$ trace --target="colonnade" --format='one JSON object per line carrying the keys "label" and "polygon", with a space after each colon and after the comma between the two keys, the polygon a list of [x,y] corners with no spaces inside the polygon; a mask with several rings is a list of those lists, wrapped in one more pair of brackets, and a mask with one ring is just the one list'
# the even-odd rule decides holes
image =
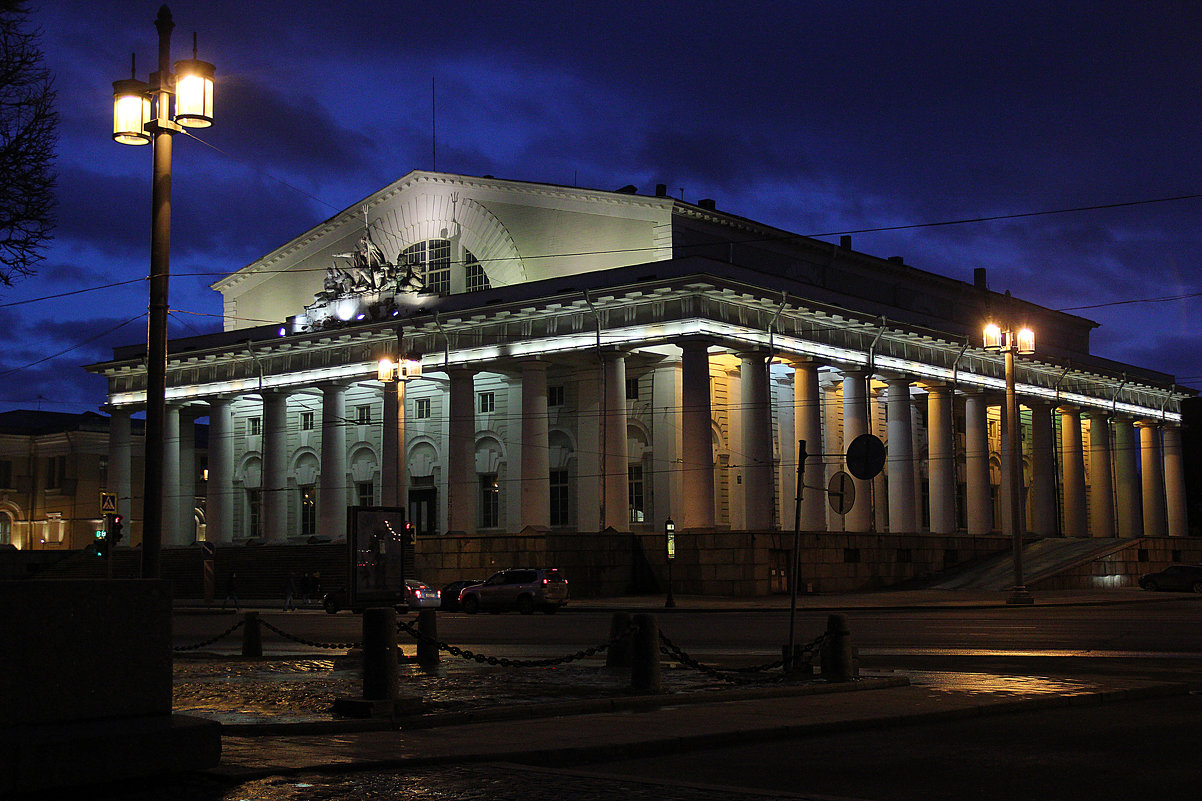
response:
{"label": "colonnade", "polygon": [[[837,371],[806,358],[791,362],[793,415],[773,415],[774,385],[787,382],[779,358],[770,370],[767,350],[736,352],[738,393],[728,395],[729,448],[737,457],[738,480],[729,489],[741,495],[739,519],[718,520],[715,469],[716,421],[710,340],[694,338],[677,341],[681,353],[654,366],[652,432],[658,519],[670,514],[680,529],[703,529],[728,524],[762,531],[774,526],[773,508],[792,508],[791,498],[782,501],[774,461],[774,421],[792,420],[792,429],[775,431],[777,442],[806,441],[800,520],[803,530],[918,532],[922,528],[925,506],[931,534],[986,534],[995,529],[992,473],[998,473],[990,449],[989,408],[1001,402],[983,391],[852,368]],[[1027,530],[1039,536],[1099,537],[1185,534],[1185,504],[1180,432],[1175,426],[1023,397],[1030,426],[1022,457],[1028,465]],[[581,531],[630,528],[628,352],[604,351],[593,370],[580,371],[576,431],[576,528]],[[197,415],[209,417],[207,539],[232,542],[236,511],[233,397],[216,397],[168,409],[164,447],[165,545],[186,545],[193,541],[195,444],[190,436]],[[519,520],[507,520],[509,531],[550,527],[548,360],[528,357],[505,366],[520,387],[520,420],[510,427],[507,462],[520,482]],[[479,524],[480,480],[477,467],[476,367],[462,364],[445,369],[445,446],[441,487],[447,531],[474,534]],[[320,464],[316,490],[319,530],[339,537],[345,530],[348,502],[347,383],[294,388],[320,400]],[[266,543],[286,542],[291,535],[288,519],[288,391],[261,391],[260,533]],[[824,491],[848,444],[863,433],[876,433],[888,442],[884,479],[854,481],[858,502],[842,516],[831,511]],[[385,385],[380,500],[385,505],[405,505],[405,384]],[[131,491],[129,410],[114,410],[109,461],[119,512],[129,516]],[[962,403],[963,432],[955,423]],[[1088,448],[1081,432],[1088,425]]]}

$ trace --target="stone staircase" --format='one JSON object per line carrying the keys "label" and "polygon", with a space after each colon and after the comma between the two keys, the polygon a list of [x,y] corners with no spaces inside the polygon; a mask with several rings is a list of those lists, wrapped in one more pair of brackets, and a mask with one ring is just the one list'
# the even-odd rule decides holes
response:
{"label": "stone staircase", "polygon": [[[1047,538],[1028,543],[1023,548],[1023,572],[1026,585],[1031,587],[1060,573],[1085,563],[1094,561],[1132,545],[1132,540],[1113,538]],[[1013,587],[1013,559],[1010,552],[981,561],[966,569],[931,585],[932,589],[962,589],[1004,591]]]}

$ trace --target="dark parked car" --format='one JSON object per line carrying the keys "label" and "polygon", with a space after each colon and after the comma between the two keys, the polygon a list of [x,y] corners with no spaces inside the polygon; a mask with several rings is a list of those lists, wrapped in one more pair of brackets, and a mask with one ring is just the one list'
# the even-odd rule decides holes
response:
{"label": "dark parked car", "polygon": [[1154,591],[1163,590],[1188,591],[1202,594],[1202,566],[1196,565],[1173,565],[1160,572],[1143,575],[1139,580],[1139,586],[1146,590]]}
{"label": "dark parked car", "polygon": [[468,579],[466,580],[458,580],[450,583],[443,587],[441,591],[441,602],[440,609],[447,611],[457,611],[460,609],[459,600],[460,592],[467,587],[483,583],[483,579]]}
{"label": "dark parked car", "polygon": [[481,584],[466,587],[460,592],[459,602],[463,611],[471,615],[481,610],[498,612],[513,609],[523,614],[532,614],[537,608],[551,615],[568,602],[568,582],[557,569],[514,568],[498,572]]}

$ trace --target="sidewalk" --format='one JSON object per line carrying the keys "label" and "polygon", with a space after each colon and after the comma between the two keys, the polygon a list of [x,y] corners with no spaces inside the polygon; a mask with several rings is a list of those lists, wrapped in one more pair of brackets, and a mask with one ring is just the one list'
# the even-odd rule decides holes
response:
{"label": "sidewalk", "polygon": [[238,781],[305,772],[368,770],[496,761],[558,767],[611,759],[645,756],[739,743],[744,744],[813,733],[888,728],[926,721],[945,721],[1034,708],[1114,703],[1133,698],[1186,695],[1186,685],[1109,679],[1106,686],[1066,694],[1021,694],[956,692],[913,686],[902,680],[866,679],[847,685],[825,685],[827,691],[740,698],[737,690],[703,703],[680,704],[666,697],[647,698],[635,708],[589,712],[577,711],[546,717],[466,723],[433,729],[407,728],[402,720],[398,730],[342,732],[334,736],[317,732],[280,736],[223,736],[222,762],[213,772]]}

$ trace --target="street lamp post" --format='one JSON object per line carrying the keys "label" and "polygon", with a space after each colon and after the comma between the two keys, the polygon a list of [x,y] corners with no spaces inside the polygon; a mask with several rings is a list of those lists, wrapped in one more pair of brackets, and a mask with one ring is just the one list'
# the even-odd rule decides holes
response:
{"label": "street lamp post", "polygon": [[670,516],[665,523],[665,552],[667,567],[667,592],[665,602],[665,608],[673,608],[676,606],[673,594],[673,588],[672,567],[675,556],[675,525]]}
{"label": "street lamp post", "polygon": [[1006,398],[1005,402],[1006,440],[1009,457],[1008,472],[1008,493],[1009,523],[1012,548],[1014,588],[1006,603],[1016,605],[1030,605],[1035,602],[1025,585],[1022,561],[1023,535],[1022,478],[1019,429],[1020,423],[1016,387],[1015,354],[1031,355],[1035,352],[1034,331],[1024,327],[1015,332],[1008,324],[1005,330],[991,322],[984,329],[984,347],[988,350],[1004,353],[1005,363]]}
{"label": "street lamp post", "polygon": [[[187,127],[208,127],[213,121],[213,65],[194,58],[187,60],[176,62],[174,75],[170,58],[170,38],[174,25],[169,8],[162,6],[154,23],[158,31],[158,67],[147,84],[132,78],[114,82],[114,140],[122,144],[135,145],[152,144],[153,155],[151,248],[148,315],[145,456],[141,577],[159,577],[164,503],[163,460],[166,381],[171,196],[173,136]],[[175,100],[174,117],[171,106],[173,96]]]}
{"label": "street lamp post", "polygon": [[421,362],[419,356],[409,354],[395,360],[390,356],[382,357],[378,363],[378,379],[385,385],[384,406],[384,427],[382,447],[383,458],[381,480],[384,504],[404,509],[407,505],[404,497],[405,449],[405,383],[421,376]]}

